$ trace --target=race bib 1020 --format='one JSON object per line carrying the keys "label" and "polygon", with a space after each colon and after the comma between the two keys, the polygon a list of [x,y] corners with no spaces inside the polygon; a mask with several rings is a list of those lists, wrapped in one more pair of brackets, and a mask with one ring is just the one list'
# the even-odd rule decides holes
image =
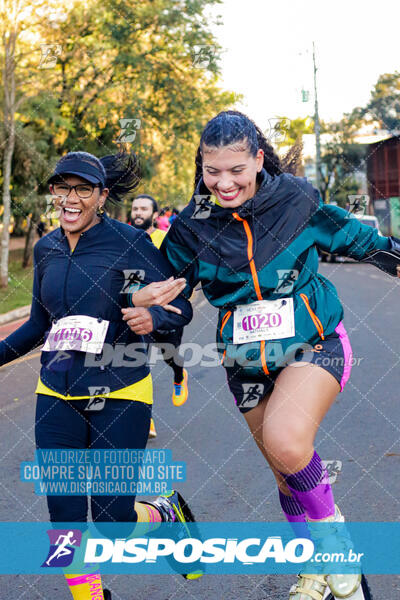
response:
{"label": "race bib 1020", "polygon": [[280,339],[294,337],[295,333],[293,298],[282,298],[278,300],[268,301],[264,300],[255,302],[248,305],[238,305],[234,313],[233,344],[239,344],[256,341]]}

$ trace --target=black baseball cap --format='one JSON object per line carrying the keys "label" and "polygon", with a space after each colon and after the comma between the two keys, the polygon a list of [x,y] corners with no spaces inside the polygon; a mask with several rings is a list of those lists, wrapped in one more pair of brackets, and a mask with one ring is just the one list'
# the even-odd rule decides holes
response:
{"label": "black baseball cap", "polygon": [[106,171],[100,160],[92,154],[84,152],[70,152],[61,158],[56,165],[53,173],[48,180],[49,184],[57,180],[59,180],[62,175],[75,175],[88,181],[93,184],[100,185],[104,188],[106,185]]}

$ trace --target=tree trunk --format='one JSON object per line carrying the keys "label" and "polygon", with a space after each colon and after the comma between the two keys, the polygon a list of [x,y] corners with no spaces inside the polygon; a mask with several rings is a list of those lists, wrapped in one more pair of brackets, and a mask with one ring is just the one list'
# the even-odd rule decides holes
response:
{"label": "tree trunk", "polygon": [[4,154],[3,165],[4,180],[3,181],[3,204],[4,208],[3,217],[3,227],[1,243],[0,272],[0,287],[4,288],[8,286],[8,272],[9,250],[9,229],[11,212],[10,211],[11,200],[10,189],[11,164],[13,149],[10,143],[10,137],[7,137],[9,141]]}
{"label": "tree trunk", "polygon": [[37,225],[35,213],[34,215],[33,213],[31,218],[29,218],[29,222],[27,234],[25,240],[25,244],[23,256],[22,267],[26,268],[30,265],[32,256],[33,247],[35,239],[36,227]]}
{"label": "tree trunk", "polygon": [[15,143],[15,46],[17,35],[16,31],[11,31],[8,38],[3,37],[4,47],[3,81],[4,91],[3,109],[4,115],[4,125],[6,140],[3,161],[3,204],[4,208],[3,217],[3,227],[1,243],[0,268],[0,287],[8,287],[8,281],[9,241],[9,231],[11,212],[11,196],[10,192],[11,178],[11,166]]}

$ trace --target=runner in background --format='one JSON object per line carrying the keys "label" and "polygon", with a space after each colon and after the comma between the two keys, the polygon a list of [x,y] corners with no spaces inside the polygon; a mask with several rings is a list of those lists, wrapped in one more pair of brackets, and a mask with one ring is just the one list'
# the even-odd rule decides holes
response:
{"label": "runner in background", "polygon": [[160,230],[165,231],[165,232],[169,230],[170,224],[168,216],[166,214],[167,208],[162,208],[157,219],[157,225]]}
{"label": "runner in background", "polygon": [[172,225],[172,224],[175,220],[179,214],[179,210],[173,207],[171,216],[169,218],[170,225]]}
{"label": "runner in background", "polygon": [[[174,375],[174,381],[172,397],[172,401],[175,406],[180,406],[184,404],[188,397],[188,375],[186,370],[175,361],[182,339],[183,329],[177,329],[166,333],[154,332],[147,337],[149,343],[159,343],[172,345],[174,349],[171,353],[163,354],[165,362],[173,369]],[[132,203],[131,214],[131,225],[145,231],[149,234],[155,246],[159,249],[165,237],[166,232],[154,227],[158,217],[158,206],[156,201],[153,197],[146,194],[141,194],[134,199]],[[153,438],[157,435],[153,418],[152,417],[150,428],[149,437]],[[132,301],[135,305],[135,294],[132,294]]]}
{"label": "runner in background", "polygon": [[159,249],[167,232],[156,227],[159,214],[157,202],[152,196],[145,194],[140,194],[132,201],[130,224],[139,229],[146,231],[151,238],[154,245]]}

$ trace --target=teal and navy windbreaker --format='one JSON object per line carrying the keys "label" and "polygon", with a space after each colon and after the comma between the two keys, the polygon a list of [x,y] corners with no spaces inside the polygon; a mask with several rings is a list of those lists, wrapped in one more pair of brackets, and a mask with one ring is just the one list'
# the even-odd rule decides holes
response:
{"label": "teal and navy windbreaker", "polygon": [[[304,344],[314,344],[334,332],[344,313],[334,285],[318,272],[319,265],[317,247],[329,252],[338,253],[360,260],[375,249],[390,249],[390,239],[379,236],[377,230],[363,224],[348,212],[336,206],[323,204],[317,190],[304,179],[287,174],[272,177],[264,169],[260,175],[259,188],[255,196],[235,210],[223,208],[209,201],[208,211],[198,212],[199,198],[211,195],[201,179],[190,203],[174,222],[161,247],[178,277],[187,277],[189,293],[200,281],[205,295],[212,305],[219,309],[217,342],[224,366],[229,367],[237,360],[248,374],[268,373],[277,369],[295,349]],[[295,336],[287,339],[247,343],[238,345],[233,344],[233,313],[237,305],[250,303],[260,300],[272,300],[293,296],[295,315]],[[285,273],[297,273],[290,293],[281,291],[280,281]],[[251,366],[245,364],[244,356],[251,362]]]}

